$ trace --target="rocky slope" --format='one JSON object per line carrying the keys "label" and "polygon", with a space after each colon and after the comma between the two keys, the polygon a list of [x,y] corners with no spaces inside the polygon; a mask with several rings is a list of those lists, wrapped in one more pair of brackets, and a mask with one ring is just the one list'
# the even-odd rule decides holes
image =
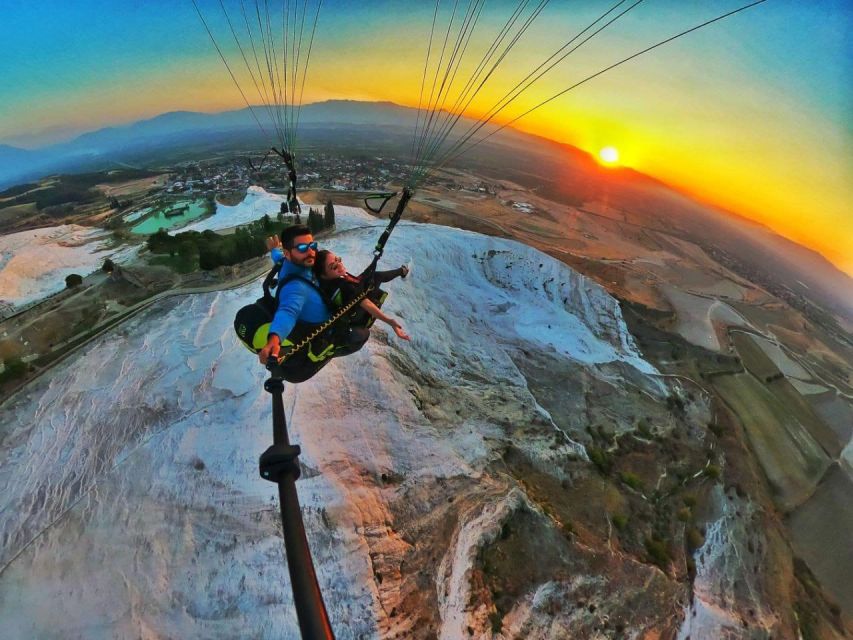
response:
{"label": "rocky slope", "polygon": [[[286,388],[285,403],[292,440],[302,445],[304,471],[298,487],[319,577],[338,638],[797,638],[793,570],[783,540],[758,502],[724,483],[725,460],[708,425],[718,423],[716,411],[705,394],[663,377],[639,354],[616,301],[598,286],[547,255],[512,242],[432,225],[401,224],[388,247],[384,265],[411,264],[411,277],[391,283],[388,308],[414,338],[407,344],[379,325],[363,352],[334,362],[311,382]],[[299,637],[279,531],[276,488],[257,477],[257,457],[271,441],[271,413],[262,370],[231,334],[234,311],[258,294],[253,287],[162,302],[101,339],[0,406],[0,511],[0,612],[8,638]],[[382,223],[353,210],[337,212],[343,230],[327,242],[355,272],[366,263]]]}

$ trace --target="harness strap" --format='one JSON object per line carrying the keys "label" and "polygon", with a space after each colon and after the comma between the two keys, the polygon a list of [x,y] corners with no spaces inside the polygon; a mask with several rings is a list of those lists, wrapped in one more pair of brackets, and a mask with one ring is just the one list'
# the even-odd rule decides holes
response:
{"label": "harness strap", "polygon": [[[264,296],[274,299],[276,308],[280,297],[280,293],[285,284],[294,280],[301,280],[314,288],[329,307],[333,306],[332,300],[329,297],[315,282],[299,275],[293,274],[287,276],[279,282],[278,278],[284,259],[281,260],[277,261],[268,273],[262,284]],[[276,288],[275,295],[270,292],[271,288]]]}
{"label": "harness strap", "polygon": [[351,301],[342,307],[325,322],[321,324],[313,331],[294,345],[284,353],[279,354],[278,364],[282,364],[288,359],[307,346],[315,338],[323,333],[351,310],[357,304],[363,300],[373,289],[372,282],[357,296]]}
{"label": "harness strap", "polygon": [[385,245],[389,239],[390,235],[401,218],[406,206],[413,195],[411,190],[407,187],[404,187],[402,194],[395,210],[391,217],[388,225],[378,240],[374,250],[374,257],[371,263],[362,275],[371,283],[379,260],[383,254]]}

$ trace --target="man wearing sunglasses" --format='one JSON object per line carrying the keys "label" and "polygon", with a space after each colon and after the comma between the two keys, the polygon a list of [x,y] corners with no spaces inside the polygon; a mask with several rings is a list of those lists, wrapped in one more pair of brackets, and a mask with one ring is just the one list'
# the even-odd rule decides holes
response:
{"label": "man wearing sunglasses", "polygon": [[283,259],[279,275],[279,283],[289,279],[283,286],[279,294],[279,304],[270,327],[266,346],[258,353],[261,364],[266,364],[269,357],[278,358],[282,340],[290,334],[297,322],[315,324],[324,322],[330,318],[330,312],[318,288],[310,283],[319,284],[312,270],[318,245],[308,227],[300,225],[285,227],[280,240],[277,235],[266,240],[274,264]]}

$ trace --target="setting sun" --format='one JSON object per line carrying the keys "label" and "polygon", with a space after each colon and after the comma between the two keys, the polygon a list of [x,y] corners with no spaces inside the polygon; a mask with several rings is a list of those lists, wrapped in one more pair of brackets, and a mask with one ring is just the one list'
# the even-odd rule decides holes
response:
{"label": "setting sun", "polygon": [[599,152],[599,159],[602,164],[609,165],[614,165],[618,163],[619,158],[619,154],[617,149],[611,146],[603,147]]}

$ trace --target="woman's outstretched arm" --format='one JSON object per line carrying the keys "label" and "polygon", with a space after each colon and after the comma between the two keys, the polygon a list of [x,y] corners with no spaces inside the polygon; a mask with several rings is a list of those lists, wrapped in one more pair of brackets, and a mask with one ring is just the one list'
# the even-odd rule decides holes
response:
{"label": "woman's outstretched arm", "polygon": [[358,305],[373,317],[386,323],[392,327],[397,336],[405,340],[410,340],[410,336],[405,332],[399,322],[395,319],[383,313],[380,308],[376,306],[373,302],[368,299],[364,299]]}

